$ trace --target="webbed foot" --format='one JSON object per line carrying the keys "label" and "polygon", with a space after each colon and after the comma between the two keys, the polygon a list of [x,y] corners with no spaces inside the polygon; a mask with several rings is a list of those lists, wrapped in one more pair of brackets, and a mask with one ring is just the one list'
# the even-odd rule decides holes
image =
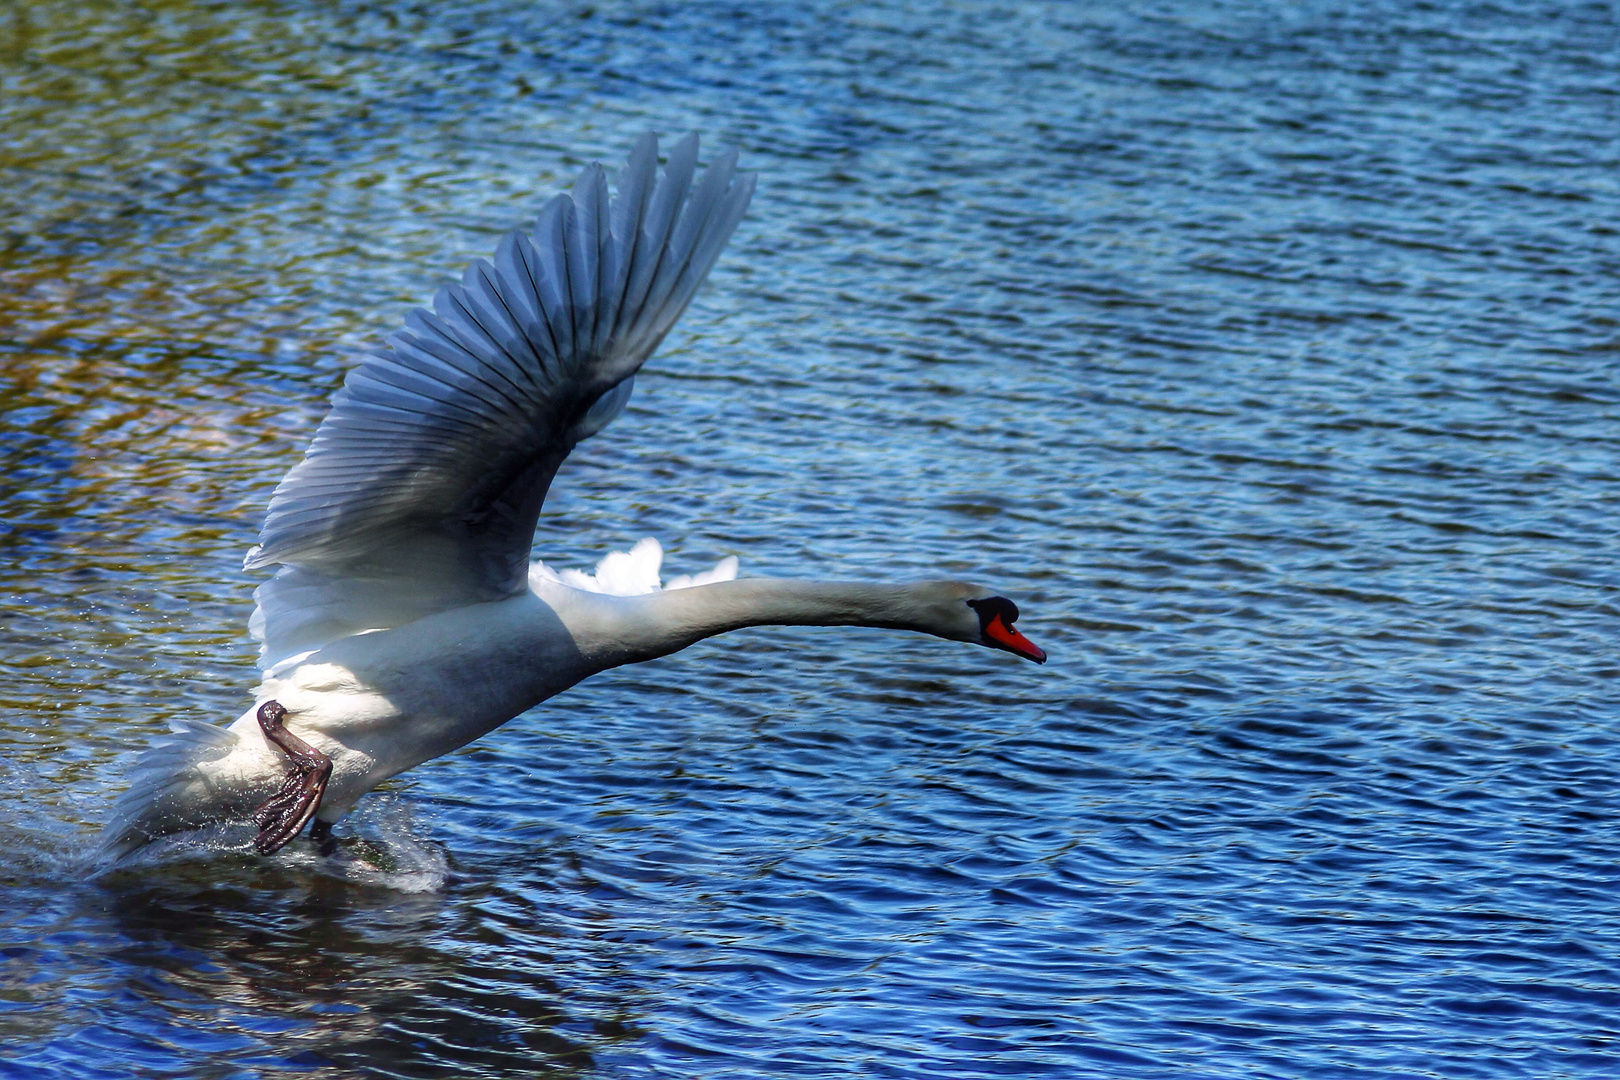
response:
{"label": "webbed foot", "polygon": [[318,809],[333,768],[330,758],[288,731],[282,722],[287,710],[273,699],[260,706],[257,716],[260,727],[267,740],[279,747],[291,760],[292,768],[275,794],[254,811],[252,821],[261,829],[253,844],[260,854],[272,854],[294,838]]}

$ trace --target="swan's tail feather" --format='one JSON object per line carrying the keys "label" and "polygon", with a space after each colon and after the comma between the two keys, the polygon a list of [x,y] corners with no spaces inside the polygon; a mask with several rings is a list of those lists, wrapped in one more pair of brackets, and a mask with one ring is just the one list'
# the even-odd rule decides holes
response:
{"label": "swan's tail feather", "polygon": [[734,556],[725,557],[710,570],[691,575],[678,575],[661,584],[660,573],[664,550],[655,538],[648,537],[640,541],[627,552],[613,552],[604,557],[591,573],[572,569],[554,570],[543,562],[536,562],[530,567],[531,580],[554,581],[580,590],[618,596],[635,596],[661,591],[668,591],[735,579],[740,561]]}
{"label": "swan's tail feather", "polygon": [[228,729],[190,719],[170,719],[171,734],[161,738],[140,755],[131,771],[129,788],[119,796],[102,835],[101,854],[115,860],[127,856],[160,836],[212,823],[218,815],[210,800],[196,800],[194,786],[209,784],[200,767],[229,755],[238,745],[238,736]]}

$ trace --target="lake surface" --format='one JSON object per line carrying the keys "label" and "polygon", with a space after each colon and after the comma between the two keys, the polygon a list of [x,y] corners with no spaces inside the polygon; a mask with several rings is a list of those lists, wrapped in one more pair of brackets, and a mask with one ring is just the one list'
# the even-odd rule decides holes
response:
{"label": "lake surface", "polygon": [[[896,3],[43,3],[0,7],[0,1077],[465,1077],[1609,1077],[1620,1075],[1620,668],[1616,522],[1620,509],[1620,32],[1607,5]],[[338,828],[359,855],[323,862],[303,842],[260,860],[217,838],[100,875],[87,856],[131,758],[176,715],[225,722],[243,712],[257,678],[244,550],[354,357],[595,158],[616,165],[644,129],[739,147],[760,194],[704,292],[642,376],[629,412],[566,464],[542,518],[535,555],[572,567],[657,535],[674,574],[739,554],[745,575],[982,580],[1015,598],[1049,665],[885,631],[755,630],[594,679],[462,751],[398,778]]]}

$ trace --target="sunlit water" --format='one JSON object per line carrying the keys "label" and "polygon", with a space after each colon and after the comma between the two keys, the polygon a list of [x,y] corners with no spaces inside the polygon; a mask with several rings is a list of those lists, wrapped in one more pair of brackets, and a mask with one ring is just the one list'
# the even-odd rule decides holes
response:
{"label": "sunlit water", "polygon": [[[1620,866],[1616,539],[1620,318],[1620,48],[1609,8],[1294,4],[116,3],[76,1],[0,7],[0,1076],[207,1077],[1606,1077],[1620,1075]],[[234,719],[256,680],[242,554],[347,364],[594,157],[617,162],[646,128],[739,147],[761,193],[709,285],[643,377],[629,413],[564,467],[535,550],[566,567],[655,534],[680,573],[737,553],[746,573],[884,579],[956,575],[1006,590],[1050,665],[880,631],[752,630],[592,682],[371,796],[345,825],[342,856],[246,857],[229,831],[93,878],[84,860],[130,757],[174,716]]]}

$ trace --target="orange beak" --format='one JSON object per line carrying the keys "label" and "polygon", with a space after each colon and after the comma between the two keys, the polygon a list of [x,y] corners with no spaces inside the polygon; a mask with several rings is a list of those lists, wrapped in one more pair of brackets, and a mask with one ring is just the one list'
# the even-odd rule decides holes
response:
{"label": "orange beak", "polygon": [[983,627],[983,634],[988,641],[1000,648],[1037,663],[1045,663],[1047,657],[1046,653],[1013,627],[1005,622],[999,611],[991,617]]}

